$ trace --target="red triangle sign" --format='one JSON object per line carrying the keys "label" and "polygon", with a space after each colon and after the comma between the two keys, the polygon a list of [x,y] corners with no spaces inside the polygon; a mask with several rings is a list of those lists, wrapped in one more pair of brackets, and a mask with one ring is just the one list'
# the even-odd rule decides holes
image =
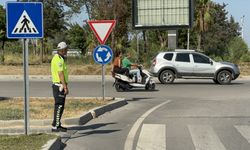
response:
{"label": "red triangle sign", "polygon": [[111,32],[114,26],[115,26],[116,20],[95,20],[91,21],[92,20],[88,21],[88,23],[98,40],[101,44],[105,44],[105,43]]}

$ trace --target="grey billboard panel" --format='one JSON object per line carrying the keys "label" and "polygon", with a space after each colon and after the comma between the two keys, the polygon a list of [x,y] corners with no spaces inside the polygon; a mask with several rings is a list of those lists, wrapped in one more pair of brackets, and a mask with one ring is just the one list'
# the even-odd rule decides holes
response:
{"label": "grey billboard panel", "polygon": [[133,27],[138,29],[145,28],[185,28],[191,27],[192,23],[193,15],[193,0],[134,0],[132,1],[133,13]]}

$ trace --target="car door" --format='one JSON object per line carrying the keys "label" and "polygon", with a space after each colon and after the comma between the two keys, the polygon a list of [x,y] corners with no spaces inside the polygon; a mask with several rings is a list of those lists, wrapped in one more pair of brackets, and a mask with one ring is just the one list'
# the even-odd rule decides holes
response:
{"label": "car door", "polygon": [[204,55],[197,53],[193,53],[192,56],[193,61],[194,65],[194,76],[201,77],[213,77],[215,72],[215,68],[213,64],[213,61],[208,57]]}
{"label": "car door", "polygon": [[175,64],[175,68],[177,69],[178,75],[185,76],[192,76],[193,74],[193,63],[191,63],[190,58],[190,53],[176,53]]}

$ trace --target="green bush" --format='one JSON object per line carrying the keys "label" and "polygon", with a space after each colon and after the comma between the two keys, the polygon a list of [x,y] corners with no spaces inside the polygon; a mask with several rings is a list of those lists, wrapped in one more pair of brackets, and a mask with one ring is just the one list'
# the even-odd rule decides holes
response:
{"label": "green bush", "polygon": [[241,58],[241,62],[250,62],[250,52],[248,52],[248,53],[242,56]]}
{"label": "green bush", "polygon": [[231,40],[228,46],[229,54],[229,59],[231,62],[238,63],[240,62],[242,56],[246,55],[248,52],[248,47],[247,45],[242,38],[238,37],[236,37],[232,40]]}

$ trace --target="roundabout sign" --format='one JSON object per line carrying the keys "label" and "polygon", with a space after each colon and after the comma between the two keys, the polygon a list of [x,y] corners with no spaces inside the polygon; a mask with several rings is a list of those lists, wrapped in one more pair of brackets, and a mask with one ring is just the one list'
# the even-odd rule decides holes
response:
{"label": "roundabout sign", "polygon": [[96,63],[102,64],[103,65],[107,64],[111,61],[113,57],[113,53],[110,47],[106,45],[100,45],[96,47],[93,53],[93,57]]}

